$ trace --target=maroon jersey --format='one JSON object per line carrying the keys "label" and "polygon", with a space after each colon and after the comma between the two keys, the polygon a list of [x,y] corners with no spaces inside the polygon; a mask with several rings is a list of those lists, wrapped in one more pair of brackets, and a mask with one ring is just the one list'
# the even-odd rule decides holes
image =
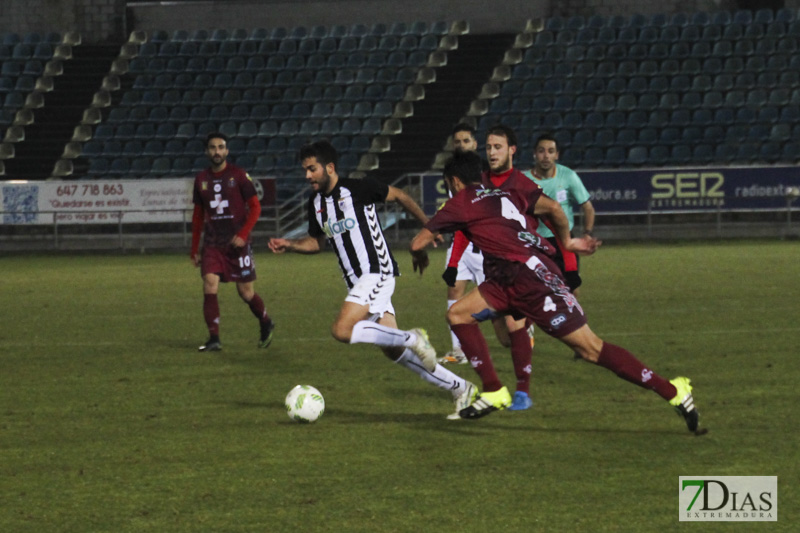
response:
{"label": "maroon jersey", "polygon": [[526,194],[514,188],[508,190],[490,189],[475,185],[466,188],[447,201],[424,227],[433,232],[449,232],[460,230],[485,254],[484,268],[487,278],[503,279],[510,282],[515,276],[515,271],[519,264],[525,263],[534,255],[552,255],[555,250],[549,242],[536,233],[537,221],[533,216],[533,207],[542,193],[541,188],[529,180],[533,185]]}
{"label": "maroon jersey", "polygon": [[204,228],[204,245],[219,248],[227,247],[230,242],[244,224],[248,213],[247,201],[256,194],[255,187],[244,169],[227,162],[225,169],[219,173],[215,173],[208,169],[201,171],[195,178],[193,197],[193,203],[203,208],[205,221]]}

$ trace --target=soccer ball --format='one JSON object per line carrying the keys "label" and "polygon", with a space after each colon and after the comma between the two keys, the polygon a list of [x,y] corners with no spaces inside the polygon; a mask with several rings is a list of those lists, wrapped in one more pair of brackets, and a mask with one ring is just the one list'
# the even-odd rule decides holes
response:
{"label": "soccer ball", "polygon": [[319,391],[314,387],[309,385],[297,385],[288,393],[285,399],[285,406],[289,417],[297,422],[306,423],[314,422],[323,414],[325,407],[325,402],[323,397]]}

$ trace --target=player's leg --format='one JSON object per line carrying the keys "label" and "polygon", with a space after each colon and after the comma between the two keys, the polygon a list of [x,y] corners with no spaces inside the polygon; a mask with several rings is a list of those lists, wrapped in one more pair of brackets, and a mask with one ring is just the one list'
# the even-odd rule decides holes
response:
{"label": "player's leg", "polygon": [[[458,412],[472,403],[478,396],[478,390],[473,384],[450,371],[440,364],[436,364],[432,369],[427,366],[412,347],[385,346],[381,348],[387,356],[398,364],[412,371],[425,381],[437,387],[451,392],[455,406],[455,412],[447,417],[450,419],[459,419]],[[421,330],[413,330],[409,332],[403,332],[397,328],[396,318],[393,314],[385,313],[378,320],[378,326],[403,333],[417,333]]]}
{"label": "player's leg", "polygon": [[395,277],[373,274],[368,274],[362,276],[354,287],[349,292],[332,327],[332,335],[341,342],[374,344],[384,348],[396,348],[386,353],[394,360],[402,354],[404,348],[410,348],[417,353],[425,366],[431,371],[436,365],[436,353],[430,343],[424,330],[415,329],[406,332],[393,327],[388,327],[377,323],[379,318],[386,314],[395,315],[391,300],[395,285]]}
{"label": "player's leg", "polygon": [[209,334],[209,340],[199,347],[199,351],[218,351],[222,349],[219,333],[220,329],[220,311],[218,299],[218,293],[220,278],[218,274],[211,272],[203,273],[203,314]]}
{"label": "player's leg", "polygon": [[242,300],[247,304],[252,313],[259,321],[260,330],[259,341],[259,347],[266,348],[271,344],[273,336],[274,324],[271,318],[268,314],[263,300],[255,290],[253,281],[237,282],[237,291]]}
{"label": "player's leg", "polygon": [[267,313],[264,302],[255,290],[254,284],[256,277],[255,261],[252,252],[252,247],[248,244],[238,250],[238,255],[228,255],[228,265],[231,280],[236,281],[237,291],[242,300],[248,305],[252,313],[259,320],[259,347],[266,348],[272,343],[274,324]]}
{"label": "player's leg", "polygon": [[623,379],[646,389],[652,390],[671,404],[684,418],[690,431],[696,431],[698,424],[698,415],[693,403],[692,388],[688,379],[680,377],[670,381],[664,378],[651,369],[647,367],[632,354],[623,348],[604,341],[600,338],[585,324],[580,328],[564,336],[559,339],[570,347],[584,359],[610,370]]}
{"label": "player's leg", "polygon": [[[461,347],[460,342],[454,332],[450,328],[450,333],[452,346],[452,350],[446,353],[439,361],[441,363],[449,363],[462,364],[468,362]],[[454,287],[448,287],[447,292],[447,309],[449,310],[452,305],[465,294],[469,281],[465,279],[457,279]]]}
{"label": "player's leg", "polygon": [[495,410],[507,407],[511,402],[510,394],[497,375],[488,348],[486,341],[478,325],[479,321],[493,318],[496,314],[476,287],[449,309],[447,316],[448,322],[458,337],[465,352],[473,368],[481,379],[483,390],[482,395],[485,405],[479,413],[471,411],[465,414],[466,409],[461,412],[462,418],[477,418]]}
{"label": "player's leg", "polygon": [[516,390],[509,410],[525,410],[531,407],[533,403],[530,397],[530,382],[532,367],[532,347],[526,324],[526,318],[516,320],[510,314],[505,317],[505,325],[509,336],[512,359],[516,380]]}

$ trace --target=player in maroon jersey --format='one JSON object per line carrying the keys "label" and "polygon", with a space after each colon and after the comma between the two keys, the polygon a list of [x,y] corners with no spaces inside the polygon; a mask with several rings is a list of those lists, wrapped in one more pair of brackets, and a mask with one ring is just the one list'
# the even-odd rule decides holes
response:
{"label": "player in maroon jersey", "polygon": [[438,232],[460,230],[484,252],[486,281],[450,308],[447,316],[474,368],[485,384],[492,383],[472,405],[460,411],[461,418],[478,418],[509,405],[510,395],[494,374],[486,342],[478,327],[478,321],[499,313],[529,318],[547,333],[561,341],[586,360],[609,369],[623,379],[655,392],[670,403],[684,418],[690,431],[698,432],[698,413],[694,406],[690,380],[684,377],[667,380],[648,368],[627,350],[604,341],[589,328],[582,308],[563,280],[561,273],[550,258],[553,245],[536,233],[537,217],[547,218],[566,250],[585,255],[593,253],[601,243],[590,236],[571,238],[566,216],[558,203],[544,195],[536,184],[524,192],[517,188],[506,190],[487,188],[480,184],[480,160],[475,154],[457,154],[445,165],[445,179],[453,195],[416,236],[411,245],[414,267],[422,270],[427,264],[426,248]]}
{"label": "player in maroon jersey", "polygon": [[[482,179],[485,186],[500,188],[504,190],[515,188],[526,191],[539,187],[513,166],[513,158],[517,149],[517,141],[515,132],[505,125],[499,124],[488,128],[486,142],[486,154],[489,168],[482,173]],[[506,316],[505,323],[508,333],[508,345],[511,349],[512,360],[517,381],[510,410],[522,410],[530,408],[533,403],[529,395],[530,379],[532,368],[532,350],[534,343],[533,324],[528,320],[515,320],[510,316]],[[457,232],[450,256],[450,261],[458,263],[469,241]],[[498,320],[493,320],[496,332]]]}
{"label": "player in maroon jersey", "polygon": [[[203,170],[196,176],[193,191],[194,209],[192,223],[191,259],[195,267],[201,267],[204,294],[203,313],[209,332],[209,340],[199,347],[199,351],[218,351],[223,348],[219,336],[220,314],[217,294],[220,282],[235,282],[239,295],[259,321],[260,325],[259,347],[267,348],[272,340],[274,324],[267,313],[262,299],[254,290],[256,275],[250,238],[250,233],[258,220],[261,209],[254,185],[245,170],[227,161],[228,152],[226,135],[216,132],[208,135],[206,141],[206,152],[211,164],[210,168]],[[203,236],[202,254],[199,250],[201,232]]]}

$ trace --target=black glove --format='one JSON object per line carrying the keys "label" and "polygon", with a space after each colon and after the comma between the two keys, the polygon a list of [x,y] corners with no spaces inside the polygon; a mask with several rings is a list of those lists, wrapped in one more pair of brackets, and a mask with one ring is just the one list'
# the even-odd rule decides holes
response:
{"label": "black glove", "polygon": [[453,287],[455,286],[458,269],[457,267],[451,267],[447,267],[443,274],[442,273],[442,278],[449,287]]}

